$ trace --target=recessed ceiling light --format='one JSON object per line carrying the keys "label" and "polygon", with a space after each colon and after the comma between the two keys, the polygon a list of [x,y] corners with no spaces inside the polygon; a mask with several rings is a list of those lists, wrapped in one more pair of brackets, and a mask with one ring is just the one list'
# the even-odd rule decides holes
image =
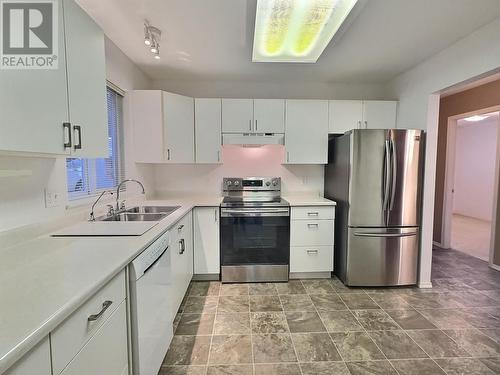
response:
{"label": "recessed ceiling light", "polygon": [[315,63],[357,2],[357,0],[258,0],[257,5],[252,62],[296,62]]}
{"label": "recessed ceiling light", "polygon": [[466,121],[471,122],[477,122],[485,119],[489,117],[485,115],[481,116],[482,115],[473,115],[475,116],[471,116],[463,119]]}

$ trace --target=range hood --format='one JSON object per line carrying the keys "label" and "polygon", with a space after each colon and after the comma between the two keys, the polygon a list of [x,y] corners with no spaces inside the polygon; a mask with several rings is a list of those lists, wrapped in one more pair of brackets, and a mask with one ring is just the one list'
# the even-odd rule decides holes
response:
{"label": "range hood", "polygon": [[284,145],[284,133],[241,133],[237,134],[231,133],[223,133],[222,138],[222,144],[225,145]]}

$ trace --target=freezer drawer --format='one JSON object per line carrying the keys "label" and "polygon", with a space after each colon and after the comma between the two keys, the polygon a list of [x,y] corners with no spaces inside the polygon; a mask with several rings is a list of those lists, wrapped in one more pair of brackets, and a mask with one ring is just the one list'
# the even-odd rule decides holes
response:
{"label": "freezer drawer", "polygon": [[346,284],[350,286],[391,286],[416,284],[417,277],[419,232],[417,227],[409,228],[348,228],[348,244],[346,266]]}

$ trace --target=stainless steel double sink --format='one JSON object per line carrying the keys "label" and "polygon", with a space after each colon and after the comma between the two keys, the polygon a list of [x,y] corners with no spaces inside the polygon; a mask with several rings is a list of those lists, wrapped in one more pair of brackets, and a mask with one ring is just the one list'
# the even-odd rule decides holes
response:
{"label": "stainless steel double sink", "polygon": [[159,221],[166,217],[181,207],[179,206],[137,206],[114,214],[111,216],[103,216],[96,219],[99,221],[116,221],[120,222],[131,221]]}

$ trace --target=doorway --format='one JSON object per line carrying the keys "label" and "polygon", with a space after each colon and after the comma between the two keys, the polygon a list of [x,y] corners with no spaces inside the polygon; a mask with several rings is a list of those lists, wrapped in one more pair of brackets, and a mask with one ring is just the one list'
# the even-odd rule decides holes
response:
{"label": "doorway", "polygon": [[495,209],[497,200],[499,160],[499,134],[500,128],[499,111],[487,110],[458,115],[448,118],[446,162],[445,191],[443,213],[442,243],[444,248],[450,248],[467,254],[488,262],[491,257],[493,247],[494,233]]}

